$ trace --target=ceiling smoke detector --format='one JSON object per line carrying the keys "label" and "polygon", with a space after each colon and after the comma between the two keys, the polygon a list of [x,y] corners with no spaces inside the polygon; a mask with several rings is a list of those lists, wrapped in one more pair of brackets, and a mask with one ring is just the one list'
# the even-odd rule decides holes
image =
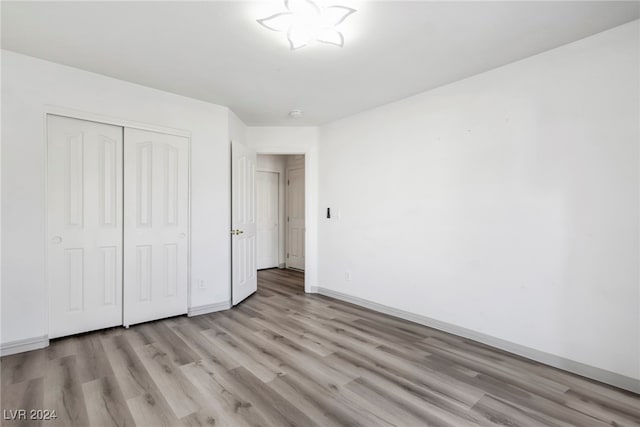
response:
{"label": "ceiling smoke detector", "polygon": [[288,115],[292,118],[295,119],[301,118],[303,116],[303,112],[302,111],[298,109],[293,109],[295,110],[291,110]]}

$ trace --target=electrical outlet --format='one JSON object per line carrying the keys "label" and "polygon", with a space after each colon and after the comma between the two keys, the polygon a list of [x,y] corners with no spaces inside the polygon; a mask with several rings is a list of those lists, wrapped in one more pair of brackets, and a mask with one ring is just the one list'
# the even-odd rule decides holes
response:
{"label": "electrical outlet", "polygon": [[205,288],[204,281],[205,280],[199,280],[198,285],[199,289],[203,289]]}
{"label": "electrical outlet", "polygon": [[351,272],[347,271],[346,273],[345,271],[345,280],[347,281],[351,281]]}

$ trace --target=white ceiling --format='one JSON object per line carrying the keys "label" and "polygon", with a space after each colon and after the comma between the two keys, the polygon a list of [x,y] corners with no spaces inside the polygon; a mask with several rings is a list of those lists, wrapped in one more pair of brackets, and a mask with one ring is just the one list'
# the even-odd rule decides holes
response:
{"label": "white ceiling", "polygon": [[[319,44],[291,52],[283,35],[261,28],[254,20],[284,10],[283,2],[16,2],[2,1],[2,48],[229,107],[249,125],[317,125],[473,75],[544,51],[639,18],[640,2],[553,1],[549,2],[422,2],[329,0],[329,4],[346,4],[359,10],[341,25],[345,36],[345,48]],[[286,116],[290,109],[302,109],[304,118],[295,120]]]}

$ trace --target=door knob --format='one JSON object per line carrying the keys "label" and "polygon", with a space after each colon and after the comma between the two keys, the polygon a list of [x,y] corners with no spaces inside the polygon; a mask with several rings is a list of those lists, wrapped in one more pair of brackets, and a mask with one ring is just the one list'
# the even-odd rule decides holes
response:
{"label": "door knob", "polygon": [[184,239],[186,237],[186,233],[180,233],[179,236],[179,238]]}
{"label": "door knob", "polygon": [[62,243],[62,237],[60,236],[54,236],[51,240],[52,243],[54,244],[58,244]]}

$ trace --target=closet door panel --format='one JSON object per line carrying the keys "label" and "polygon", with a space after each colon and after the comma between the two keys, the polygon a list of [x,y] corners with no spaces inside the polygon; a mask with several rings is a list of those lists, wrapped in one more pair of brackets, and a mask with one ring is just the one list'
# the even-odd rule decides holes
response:
{"label": "closet door panel", "polygon": [[123,131],[121,127],[57,116],[47,116],[47,273],[50,319],[50,337],[53,338],[122,324],[122,155]]}
{"label": "closet door panel", "polygon": [[186,313],[187,309],[188,267],[188,208],[189,196],[188,179],[189,175],[188,142],[186,138],[158,133],[125,128],[125,223],[124,324],[128,325]]}

